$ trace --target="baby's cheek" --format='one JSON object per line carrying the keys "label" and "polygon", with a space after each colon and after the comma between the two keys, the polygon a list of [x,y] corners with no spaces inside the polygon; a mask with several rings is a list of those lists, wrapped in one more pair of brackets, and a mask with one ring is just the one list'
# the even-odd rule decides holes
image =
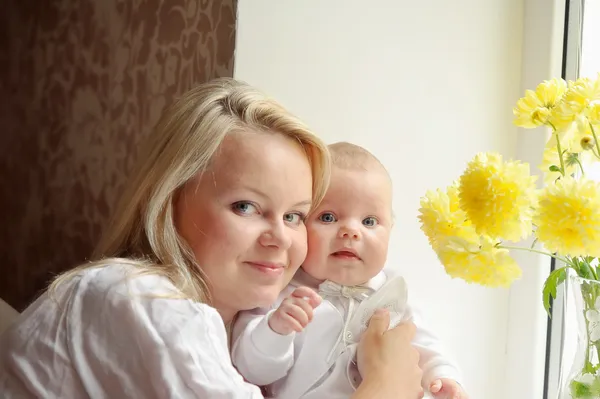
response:
{"label": "baby's cheek", "polygon": [[385,264],[386,260],[387,260],[388,250],[389,246],[388,241],[381,241],[376,251],[378,260],[381,264]]}
{"label": "baby's cheek", "polygon": [[297,232],[297,234],[294,238],[292,246],[290,249],[290,262],[292,267],[299,267],[304,261],[307,256],[308,248],[307,235],[305,230],[303,231]]}
{"label": "baby's cheek", "polygon": [[307,232],[307,258],[312,258],[310,259],[316,258],[323,255],[324,249],[327,244],[326,239],[322,233],[315,229],[311,229],[309,228]]}

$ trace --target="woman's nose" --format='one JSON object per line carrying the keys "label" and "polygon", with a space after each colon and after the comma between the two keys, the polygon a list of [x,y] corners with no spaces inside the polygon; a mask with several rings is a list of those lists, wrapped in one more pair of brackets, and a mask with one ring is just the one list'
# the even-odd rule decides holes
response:
{"label": "woman's nose", "polygon": [[275,247],[281,249],[287,250],[291,246],[292,240],[291,236],[283,221],[274,223],[267,230],[262,233],[259,239],[260,244],[266,247]]}

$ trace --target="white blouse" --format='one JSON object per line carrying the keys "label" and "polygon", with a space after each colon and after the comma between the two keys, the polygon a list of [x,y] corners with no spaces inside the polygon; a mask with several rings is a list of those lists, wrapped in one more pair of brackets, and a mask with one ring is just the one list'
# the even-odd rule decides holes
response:
{"label": "white blouse", "polygon": [[46,292],[28,308],[0,338],[0,390],[3,398],[166,398],[209,398],[213,399],[264,398],[256,386],[246,383],[232,365],[228,349],[226,329],[218,312],[212,307],[189,300],[164,298],[176,290],[166,278],[153,275],[132,275],[133,268],[119,264],[86,270],[60,286],[55,298],[50,298]]}

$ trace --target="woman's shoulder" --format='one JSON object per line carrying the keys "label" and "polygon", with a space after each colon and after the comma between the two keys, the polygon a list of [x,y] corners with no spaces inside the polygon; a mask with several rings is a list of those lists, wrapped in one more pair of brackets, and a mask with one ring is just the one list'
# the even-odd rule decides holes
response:
{"label": "woman's shoulder", "polygon": [[[35,359],[35,363],[27,361],[27,368],[47,380],[47,371],[51,370],[52,377],[57,382],[66,375],[79,375],[106,391],[108,397],[115,397],[114,393],[133,389],[138,397],[182,395],[188,397],[213,397],[215,390],[226,390],[251,397],[259,397],[255,388],[246,385],[232,367],[228,350],[228,341],[224,324],[217,311],[209,305],[175,297],[176,291],[168,278],[156,274],[140,273],[134,267],[118,264],[108,264],[78,271],[58,285],[54,298],[47,292],[28,309],[19,323],[0,339],[0,374],[2,374],[2,347],[8,360],[4,366],[23,373],[23,359]],[[63,361],[57,367],[53,353],[58,353]],[[111,377],[108,383],[104,378],[108,371]],[[54,349],[49,358],[48,348]],[[163,381],[153,386],[154,381]]]}
{"label": "woman's shoulder", "polygon": [[213,307],[187,298],[178,290],[170,279],[163,275],[143,268],[139,268],[129,263],[119,263],[115,262],[82,270],[77,276],[77,291],[104,301],[108,299],[120,301],[125,300],[140,303],[165,303],[182,308],[189,308],[195,312],[200,311],[218,314]]}
{"label": "woman's shoulder", "polygon": [[216,310],[208,304],[200,303],[184,297],[167,277],[137,268],[133,265],[115,262],[81,270],[69,281],[65,282],[62,298],[69,310],[70,318],[79,322],[85,320],[92,322],[89,317],[104,319],[103,325],[111,325],[116,323],[129,328],[140,328],[156,330],[162,334],[170,334],[176,329],[214,329],[220,334],[226,334],[223,322]]}
{"label": "woman's shoulder", "polygon": [[105,266],[84,271],[79,276],[79,281],[71,298],[69,316],[72,326],[86,326],[89,330],[99,330],[103,335],[108,330],[113,338],[117,337],[125,346],[142,344],[148,349],[160,347],[179,353],[189,353],[193,356],[212,357],[221,361],[228,359],[227,346],[227,333],[222,319],[216,309],[207,304],[200,303],[182,297],[168,278],[164,276],[139,271],[129,265],[111,264]]}
{"label": "woman's shoulder", "polygon": [[80,291],[89,291],[93,294],[100,294],[103,296],[124,295],[128,296],[132,295],[140,295],[154,297],[177,297],[182,296],[170,280],[165,276],[157,273],[153,273],[144,268],[138,267],[133,262],[129,263],[121,263],[117,260],[107,263],[99,264],[80,270],[74,277],[75,283]]}

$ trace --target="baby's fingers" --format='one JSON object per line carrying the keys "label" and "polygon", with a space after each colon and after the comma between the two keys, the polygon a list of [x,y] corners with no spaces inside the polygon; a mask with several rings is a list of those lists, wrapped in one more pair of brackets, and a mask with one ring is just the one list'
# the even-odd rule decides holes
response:
{"label": "baby's fingers", "polygon": [[316,308],[320,304],[322,300],[320,296],[312,289],[308,287],[298,287],[292,292],[291,297],[302,299],[306,301],[312,308]]}
{"label": "baby's fingers", "polygon": [[291,302],[284,305],[281,310],[284,314],[288,315],[298,322],[302,329],[312,320],[313,314],[313,310],[307,302],[299,300],[295,303]]}
{"label": "baby's fingers", "polygon": [[439,379],[432,382],[429,389],[430,389],[431,393],[437,393],[441,390],[443,385],[441,379],[440,381]]}
{"label": "baby's fingers", "polygon": [[296,332],[301,332],[304,328],[302,324],[295,318],[291,315],[292,314],[282,312],[279,316],[280,318],[282,323]]}

